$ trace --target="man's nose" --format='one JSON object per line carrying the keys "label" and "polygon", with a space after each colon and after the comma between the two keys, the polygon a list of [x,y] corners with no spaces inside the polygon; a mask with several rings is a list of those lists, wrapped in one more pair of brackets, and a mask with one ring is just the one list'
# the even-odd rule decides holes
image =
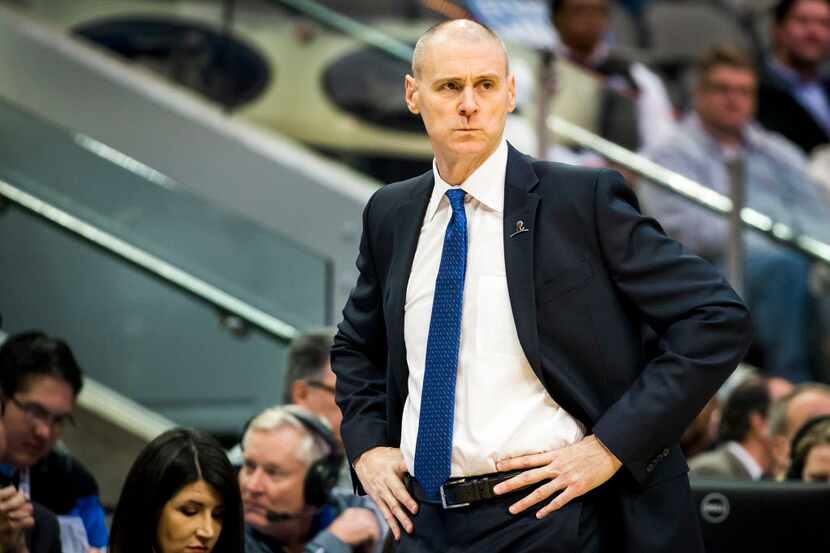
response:
{"label": "man's nose", "polygon": [[461,101],[459,105],[459,112],[463,115],[468,117],[474,114],[478,109],[477,99],[473,87],[466,85],[462,91]]}
{"label": "man's nose", "polygon": [[54,430],[53,426],[48,422],[40,420],[35,420],[33,424],[33,428],[32,430],[35,437],[41,440],[48,441],[51,437]]}
{"label": "man's nose", "polygon": [[245,478],[241,480],[241,486],[243,490],[252,493],[257,493],[262,491],[262,479],[263,477],[261,469],[257,468],[251,473],[245,476]]}

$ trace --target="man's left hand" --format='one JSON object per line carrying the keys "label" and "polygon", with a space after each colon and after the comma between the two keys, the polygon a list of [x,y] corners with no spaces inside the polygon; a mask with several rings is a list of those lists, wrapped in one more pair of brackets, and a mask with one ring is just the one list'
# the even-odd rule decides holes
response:
{"label": "man's left hand", "polygon": [[497,463],[497,470],[504,471],[527,469],[522,473],[496,486],[494,490],[497,494],[502,495],[539,482],[548,481],[521,500],[511,505],[509,510],[513,514],[517,514],[561,491],[554,499],[536,513],[537,518],[541,518],[606,482],[617,472],[622,465],[618,458],[605,447],[593,434],[576,443],[557,450],[507,459]]}

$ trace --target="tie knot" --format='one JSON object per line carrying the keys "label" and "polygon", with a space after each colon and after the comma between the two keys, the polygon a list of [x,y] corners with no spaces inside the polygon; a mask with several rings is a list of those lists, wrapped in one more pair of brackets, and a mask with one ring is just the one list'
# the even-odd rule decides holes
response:
{"label": "tie knot", "polygon": [[452,188],[454,189],[447,190],[446,194],[452,208],[453,212],[458,212],[459,210],[463,210],[463,204],[466,193],[463,189],[459,188]]}

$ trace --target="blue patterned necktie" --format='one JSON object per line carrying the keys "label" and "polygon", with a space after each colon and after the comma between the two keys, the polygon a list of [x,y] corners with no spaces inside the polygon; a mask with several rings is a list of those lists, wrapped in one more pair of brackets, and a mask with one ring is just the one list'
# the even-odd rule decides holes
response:
{"label": "blue patterned necktie", "polygon": [[452,210],[452,215],[446,230],[440,264],[436,281],[427,345],[424,377],[421,396],[420,413],[414,464],[415,477],[429,497],[437,498],[439,488],[450,476],[456,377],[459,352],[461,318],[467,254],[467,222],[464,207],[465,190],[455,188],[446,191]]}

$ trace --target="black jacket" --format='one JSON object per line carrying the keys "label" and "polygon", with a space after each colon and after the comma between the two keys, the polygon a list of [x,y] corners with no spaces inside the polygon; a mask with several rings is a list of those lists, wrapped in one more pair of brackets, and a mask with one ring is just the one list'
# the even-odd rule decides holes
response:
{"label": "black jacket", "polygon": [[34,526],[25,533],[25,540],[29,553],[61,553],[60,531],[57,519],[53,513],[47,509],[36,503],[33,503]]}
{"label": "black jacket", "polygon": [[[768,69],[763,72],[759,85],[757,113],[757,119],[763,126],[771,131],[781,134],[801,148],[808,155],[819,145],[830,143],[830,136],[807,109],[791,94],[787,84],[779,77]],[[823,86],[826,95],[830,100],[830,79],[824,79]]]}
{"label": "black jacket", "polygon": [[[536,161],[510,147],[506,175],[504,213],[504,249],[508,291],[519,340],[531,367],[556,402],[587,426],[625,465],[608,484],[616,515],[624,526],[618,550],[642,553],[653,551],[700,552],[703,547],[689,492],[686,463],[678,444],[683,431],[735,367],[749,346],[751,330],[747,309],[714,268],[667,237],[655,221],[639,214],[636,198],[618,173]],[[357,264],[360,276],[345,307],[332,352],[332,365],[337,377],[337,400],[343,413],[342,435],[351,460],[374,446],[399,446],[408,375],[403,323],[406,289],[423,217],[433,186],[432,173],[384,187],[374,194],[364,211],[363,232]],[[649,327],[657,334],[656,351],[644,349],[643,329]],[[531,230],[512,237],[519,219]]]}

